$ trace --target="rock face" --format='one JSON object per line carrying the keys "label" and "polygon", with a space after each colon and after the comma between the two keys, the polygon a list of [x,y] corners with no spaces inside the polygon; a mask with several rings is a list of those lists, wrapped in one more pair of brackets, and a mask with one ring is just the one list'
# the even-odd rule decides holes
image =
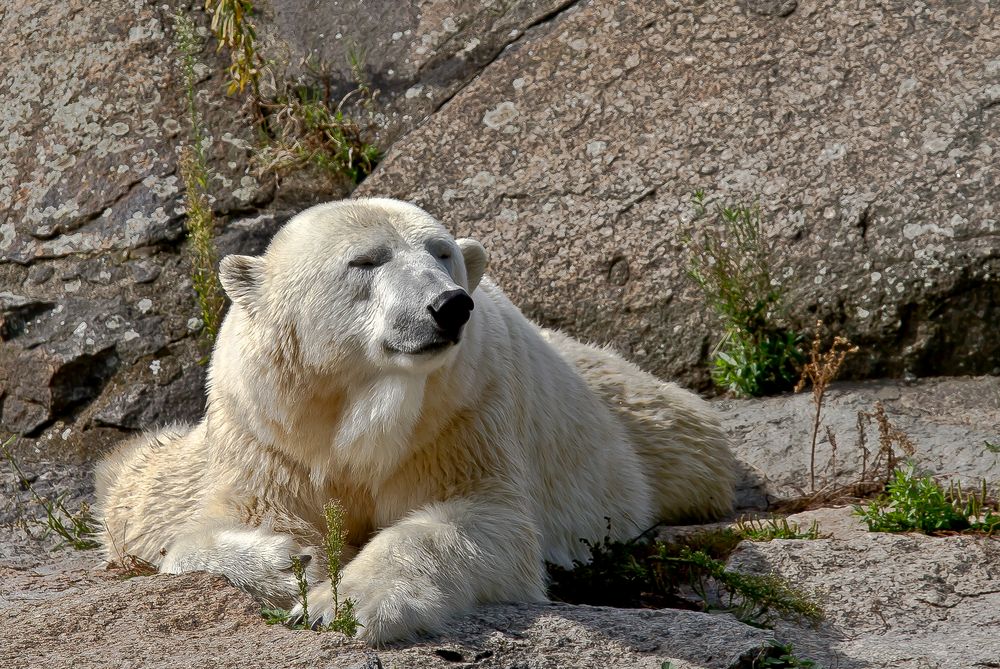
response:
{"label": "rock face", "polygon": [[425,0],[401,3],[394,0],[349,0],[333,3],[316,0],[289,0],[262,7],[261,34],[275,52],[286,54],[290,74],[318,77],[339,100],[358,85],[350,62],[354,58],[368,83],[378,90],[376,121],[383,146],[411,129],[439,107],[512,42],[537,23],[573,3],[568,0]]}
{"label": "rock face", "polygon": [[[188,142],[188,122],[171,29],[173,9],[165,5],[119,2],[68,2],[58,6],[27,2],[6,3],[0,22],[4,59],[0,66],[0,130],[5,150],[0,153],[0,395],[3,431],[79,443],[81,429],[102,429],[134,429],[196,416],[202,408],[203,354],[192,335],[200,326],[183,249],[182,186],[177,168],[177,147]],[[223,64],[206,45],[199,94],[218,197],[213,206],[222,215],[265,204],[274,194],[247,173],[249,129],[234,121],[238,102],[221,97]],[[235,246],[254,248],[254,235],[247,232]],[[241,227],[232,225],[226,236],[240,235]]]}
{"label": "rock face", "polygon": [[[998,275],[995,160],[1000,76],[997,9],[981,0],[943,10],[910,3],[743,1],[722,5],[546,0],[512,2],[320,3],[296,0],[262,11],[261,39],[294,75],[309,58],[333,91],[352,88],[347,53],[361,53],[366,77],[383,92],[375,112],[386,141],[404,135],[360,192],[416,200],[461,233],[479,236],[493,253],[493,274],[528,315],[587,339],[607,342],[652,371],[699,385],[718,327],[684,277],[682,238],[694,189],[703,189],[719,201],[759,198],[768,215],[767,234],[786,261],[783,276],[795,324],[808,327],[818,316],[863,347],[850,372],[857,376],[993,372],[1000,352]],[[169,4],[62,2],[59,6],[8,2],[0,21],[5,56],[0,69],[0,358],[0,420],[7,431],[85,450],[138,428],[199,415],[205,351],[193,336],[199,325],[183,248],[183,205],[177,153],[188,133]],[[238,112],[239,101],[222,96],[225,56],[205,45],[198,97],[204,115],[224,252],[252,253],[296,209],[344,194],[299,175],[276,187],[248,172],[253,131]]]}
{"label": "rock face", "polygon": [[[527,314],[586,338],[610,343],[648,369],[698,384],[718,328],[684,277],[683,236],[692,217],[690,194],[702,188],[717,202],[760,199],[796,326],[822,319],[863,346],[850,371],[857,376],[999,373],[1000,263],[997,216],[1000,121],[1000,16],[990,0],[949,3],[781,0],[698,3],[597,0],[286,1],[264,11],[263,41],[284,52],[290,73],[305,71],[301,58],[323,63],[322,80],[339,93],[355,86],[344,59],[357,45],[366,77],[383,92],[373,113],[385,142],[402,137],[360,192],[411,199],[491,249],[494,275]],[[183,205],[176,149],[186,142],[187,123],[171,28],[172,3],[13,0],[0,8],[0,437],[19,432],[25,474],[38,494],[75,509],[93,498],[91,469],[64,462],[76,450],[88,458],[133,430],[200,415],[205,357],[183,246]],[[342,638],[264,626],[255,603],[219,578],[199,574],[118,580],[90,553],[58,552],[54,536],[40,537],[35,502],[22,481],[0,463],[0,666],[98,666],[597,667],[749,668],[771,639],[794,643],[796,655],[843,668],[995,667],[1000,656],[997,541],[983,538],[876,535],[863,530],[847,509],[818,509],[797,517],[803,525],[818,517],[829,540],[744,544],[731,562],[737,570],[779,573],[819,593],[829,618],[816,630],[782,620],[772,634],[719,615],[561,606],[505,606],[477,609],[445,636],[374,653]],[[840,442],[835,468],[824,429],[818,442],[819,479],[857,477],[856,414],[882,400],[891,420],[914,440],[917,464],[933,473],[970,482],[1000,478],[1000,387],[995,377],[838,385],[831,389],[823,420]],[[205,118],[221,253],[256,253],[297,208],[343,195],[301,175],[277,188],[247,171],[253,134],[234,101],[221,95],[225,58],[206,45],[197,96]],[[760,401],[719,401],[745,474],[740,504],[758,508],[807,490],[811,407],[807,394]]]}
{"label": "rock face", "polygon": [[[975,669],[993,666],[1000,650],[996,629],[1000,624],[1000,550],[996,539],[969,536],[933,537],[869,533],[848,507],[815,509],[790,517],[803,528],[818,520],[824,540],[742,543],[730,561],[730,568],[753,573],[779,573],[801,588],[815,592],[828,617],[817,628],[779,619],[773,632],[746,626],[720,614],[558,605],[486,606],[458,619],[446,635],[373,652],[335,634],[316,634],[265,626],[253,601],[218,578],[200,574],[135,578],[125,581],[102,569],[96,553],[58,551],[56,538],[40,536],[37,504],[12,473],[0,464],[0,667],[28,664],[55,668],[140,665],[246,667],[288,666],[401,667],[644,667],[660,669],[666,660],[675,669],[730,667],[747,669],[772,640],[793,644],[795,655],[825,667],[907,669],[942,666]],[[915,440],[920,465],[941,476],[997,481],[999,456],[982,447],[979,438],[1000,439],[1000,400],[996,379],[940,379],[911,385],[876,382],[838,385],[831,390],[826,420],[837,430],[853,428],[854,408],[867,409],[874,397],[883,401],[892,420]],[[744,504],[792,494],[807,484],[801,425],[811,424],[805,395],[795,397],[716,402],[734,436],[737,455],[759,486],[744,488]],[[69,510],[92,498],[92,480],[87,469],[49,462],[24,465],[24,473],[41,497],[63,497]],[[844,457],[844,476],[853,470]]]}
{"label": "rock face", "polygon": [[1000,113],[1000,14],[989,0],[974,0],[946,8],[900,1],[876,5],[858,0],[781,2],[698,3],[591,0],[571,7],[518,42],[393,150],[359,192],[411,199],[446,221],[459,234],[480,237],[492,254],[492,273],[527,314],[583,337],[609,343],[659,374],[704,381],[703,362],[719,331],[684,276],[683,232],[692,212],[690,194],[700,188],[718,201],[759,201],[767,216],[766,234],[785,259],[783,277],[794,322],[807,328],[819,317],[864,348],[851,371],[860,376],[996,373],[1000,342],[993,325],[1000,315],[997,201],[1000,193],[996,160]]}

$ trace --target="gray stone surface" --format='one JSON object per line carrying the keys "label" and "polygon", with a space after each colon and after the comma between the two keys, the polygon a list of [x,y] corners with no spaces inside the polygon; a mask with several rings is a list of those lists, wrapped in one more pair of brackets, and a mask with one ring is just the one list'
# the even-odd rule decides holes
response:
{"label": "gray stone surface", "polygon": [[422,126],[397,144],[358,194],[394,195],[425,206],[460,234],[478,236],[492,253],[492,272],[516,303],[541,321],[616,347],[648,369],[692,382],[705,380],[703,361],[720,332],[684,275],[682,232],[692,213],[690,193],[701,188],[717,199],[759,200],[766,213],[768,241],[788,260],[782,279],[790,294],[792,320],[806,328],[820,317],[862,346],[864,353],[851,363],[852,374],[866,376],[995,373],[1000,347],[994,324],[1000,316],[996,165],[1000,93],[1000,19],[995,2],[976,0],[944,6],[906,2],[802,1],[784,17],[786,3],[699,3],[593,0],[576,4],[511,47]]}
{"label": "gray stone surface", "polygon": [[[181,184],[176,169],[176,147],[186,141],[187,121],[172,41],[172,8],[167,4],[115,2],[102,3],[70,2],[58,3],[7,2],[0,31],[5,57],[0,65],[0,129],[7,142],[0,164],[0,248],[5,263],[134,249],[175,240],[182,234]],[[204,94],[201,103],[208,110],[210,135],[224,116],[230,122],[237,103],[219,97],[220,75],[203,65]],[[238,124],[212,135],[210,152],[217,165],[247,163]],[[246,206],[263,196],[257,183],[234,183],[225,173],[219,175],[228,204]],[[207,47],[203,56],[217,71],[219,62]]]}
{"label": "gray stone surface", "polygon": [[[910,437],[915,447],[914,461],[920,469],[943,479],[977,485],[984,479],[993,487],[1000,481],[1000,455],[988,449],[987,444],[1000,444],[1000,377],[926,379],[912,383],[885,380],[835,384],[828,390],[821,419],[816,458],[817,489],[831,483],[842,486],[860,479],[863,461],[858,439],[858,411],[872,412],[876,401],[881,401],[892,424]],[[764,506],[779,499],[798,496],[809,492],[810,445],[814,411],[810,393],[806,393],[754,400],[719,400],[714,403],[733,439],[734,452],[745,468],[738,501],[745,506]],[[879,448],[877,427],[865,421],[866,447],[873,453]],[[838,445],[835,464],[825,427],[830,426]]]}
{"label": "gray stone surface", "polygon": [[78,556],[63,556],[54,562],[29,569],[0,566],[0,666],[92,667],[125,666],[190,667],[337,667],[432,668],[467,666],[491,668],[532,667],[634,667],[658,669],[668,660],[678,669],[743,667],[767,645],[772,633],[743,625],[725,617],[684,611],[641,611],[558,605],[517,605],[484,607],[456,622],[454,628],[441,637],[374,650],[334,633],[319,634],[266,625],[250,597],[229,585],[222,577],[198,574],[120,579],[112,573],[96,571]]}
{"label": "gray stone surface", "polygon": [[807,530],[815,523],[819,528],[821,536],[839,540],[855,538],[869,534],[865,522],[855,514],[852,506],[838,506],[813,509],[790,515],[786,518],[790,523],[794,523],[802,530]]}
{"label": "gray stone surface", "polygon": [[844,540],[744,542],[729,562],[731,568],[758,573],[776,572],[807,588],[817,591],[828,617],[816,630],[782,621],[775,626],[776,637],[792,643],[798,656],[817,660],[822,666],[846,669],[923,669],[933,667],[972,669],[995,667],[1000,659],[1000,542],[982,537],[934,537],[870,533]]}
{"label": "gray stone surface", "polygon": [[[111,434],[198,416],[203,405],[204,351],[193,338],[200,324],[183,249],[183,186],[177,166],[178,148],[188,141],[188,122],[172,27],[174,10],[181,8],[195,16],[206,42],[199,67],[198,102],[204,116],[215,210],[223,226],[219,240],[220,253],[259,253],[280,223],[305,206],[342,196],[345,191],[307,173],[286,175],[277,190],[273,179],[261,179],[249,169],[254,132],[238,101],[222,94],[227,57],[209,45],[205,13],[189,3],[114,2],[8,3],[0,9],[0,39],[5,57],[0,65],[0,334],[0,422],[5,433],[18,433],[44,446],[102,449]],[[382,146],[438,107],[511,42],[566,2],[530,0],[519,2],[330,3],[282,2],[260,15],[261,41],[278,72],[302,73],[304,56],[323,63],[325,82],[337,90],[353,87],[346,65],[346,45],[362,44],[366,71],[381,90],[378,109]]]}
{"label": "gray stone surface", "polygon": [[[802,326],[820,316],[864,347],[849,371],[858,376],[992,372],[998,358],[997,307],[995,148],[1000,54],[996,9],[982,0],[943,11],[924,5],[753,1],[707,4],[536,1],[473,3],[455,0],[417,4],[285,2],[262,14],[262,35],[293,66],[308,54],[328,63],[331,87],[350,86],[344,58],[349,44],[367,45],[366,71],[384,92],[381,125],[402,132],[438,110],[399,145],[361,191],[415,199],[462,233],[481,237],[493,253],[493,273],[528,314],[586,338],[609,342],[650,370],[694,384],[705,383],[704,360],[718,329],[682,276],[679,228],[692,212],[685,201],[695,187],[726,197],[762,197],[775,247],[787,255],[793,317]],[[173,4],[74,1],[55,5],[14,1],[0,9],[0,137],[0,421],[5,429],[45,441],[98,429],[123,431],[198,415],[204,351],[190,337],[198,323],[185,260],[177,151],[187,132],[170,25]],[[257,252],[289,212],[338,195],[303,175],[290,175],[277,190],[247,172],[251,133],[234,100],[221,96],[225,57],[206,45],[199,98],[205,113],[224,252]]]}
{"label": "gray stone surface", "polygon": [[[772,243],[786,258],[793,320],[806,326],[819,316],[863,346],[850,371],[857,376],[993,373],[1000,357],[996,163],[1000,93],[1000,22],[994,2],[979,0],[942,6],[896,1],[741,0],[728,3],[567,1],[314,3],[280,3],[264,36],[286,46],[290,65],[309,53],[328,61],[331,86],[349,89],[344,44],[364,41],[366,72],[384,92],[377,112],[386,138],[410,131],[360,192],[410,198],[491,248],[494,275],[530,316],[616,347],[651,370],[698,384],[717,327],[682,277],[681,228],[690,218],[689,193],[700,187],[719,198],[762,199]],[[36,491],[75,510],[93,497],[89,461],[128,432],[201,413],[203,370],[183,241],[177,152],[187,130],[169,26],[172,4],[69,0],[62,3],[9,2],[0,7],[0,433],[20,432],[17,454]],[[781,621],[774,634],[705,614],[560,606],[490,606],[463,618],[444,636],[375,652],[338,637],[266,627],[252,601],[217,578],[200,575],[122,580],[102,570],[96,554],[67,552],[37,524],[39,509],[7,465],[0,462],[0,667],[176,666],[523,667],[744,667],[769,638],[794,642],[797,655],[840,668],[997,667],[1000,620],[997,542],[982,538],[873,535],[862,530],[847,508],[814,510],[795,517],[802,526],[817,518],[831,540],[744,544],[731,563],[738,569],[779,573],[820,592],[830,618],[816,630]],[[854,436],[857,412],[883,401],[891,419],[914,439],[918,465],[946,479],[1000,481],[1000,457],[984,445],[1000,443],[1000,381],[995,377],[835,385],[823,415],[840,443],[834,474],[824,431],[819,444],[820,481],[849,480],[860,471]],[[225,58],[206,47],[199,97],[206,111],[223,253],[257,253],[292,210],[335,195],[300,174],[275,189],[247,173],[250,134],[234,102],[220,95]],[[808,394],[755,401],[718,401],[745,471],[740,502],[757,507],[807,490],[811,407]]]}

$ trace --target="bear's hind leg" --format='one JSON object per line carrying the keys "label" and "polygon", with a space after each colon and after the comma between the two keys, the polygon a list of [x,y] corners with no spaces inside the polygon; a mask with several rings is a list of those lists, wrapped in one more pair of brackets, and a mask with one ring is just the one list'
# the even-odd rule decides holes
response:
{"label": "bear's hind leg", "polygon": [[166,547],[172,543],[178,532],[194,515],[200,493],[199,481],[205,468],[203,455],[194,446],[198,438],[199,427],[176,425],[140,435],[123,443],[102,459],[96,469],[96,513],[101,529],[99,537],[108,561],[123,561],[132,556],[158,565]]}

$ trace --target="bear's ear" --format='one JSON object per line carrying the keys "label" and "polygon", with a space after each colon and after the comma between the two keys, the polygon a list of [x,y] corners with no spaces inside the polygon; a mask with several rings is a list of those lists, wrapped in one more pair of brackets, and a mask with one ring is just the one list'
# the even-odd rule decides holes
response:
{"label": "bear's ear", "polygon": [[221,260],[220,267],[220,280],[225,291],[234,304],[238,304],[252,314],[260,302],[264,271],[264,260],[260,257],[237,255],[228,255]]}
{"label": "bear's ear", "polygon": [[480,282],[484,274],[488,264],[488,255],[484,247],[476,240],[469,238],[464,238],[455,240],[462,254],[468,277],[468,289],[471,294],[474,291]]}

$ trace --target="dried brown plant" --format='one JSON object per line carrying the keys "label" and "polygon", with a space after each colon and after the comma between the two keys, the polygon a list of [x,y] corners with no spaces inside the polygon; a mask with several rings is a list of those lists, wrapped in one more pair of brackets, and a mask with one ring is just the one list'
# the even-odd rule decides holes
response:
{"label": "dried brown plant", "polygon": [[815,457],[818,433],[820,428],[824,397],[829,384],[836,378],[847,355],[857,352],[859,348],[853,345],[847,338],[840,336],[835,337],[831,346],[824,352],[822,348],[822,336],[823,322],[817,320],[816,333],[809,352],[809,361],[803,366],[800,379],[795,388],[795,392],[801,392],[809,383],[812,388],[812,398],[815,409],[810,449],[810,492],[816,493]]}
{"label": "dried brown plant", "polygon": [[[856,425],[857,435],[856,443],[862,459],[862,469],[856,481],[840,485],[836,480],[836,466],[837,440],[831,428],[826,427],[826,433],[833,449],[831,460],[834,479],[819,489],[804,496],[780,500],[772,506],[772,510],[784,513],[792,513],[837,503],[855,503],[885,490],[904,457],[912,457],[916,448],[907,434],[892,424],[882,403],[877,401],[872,412],[859,411]],[[879,447],[873,458],[867,443],[866,429],[874,422],[879,430]]]}

